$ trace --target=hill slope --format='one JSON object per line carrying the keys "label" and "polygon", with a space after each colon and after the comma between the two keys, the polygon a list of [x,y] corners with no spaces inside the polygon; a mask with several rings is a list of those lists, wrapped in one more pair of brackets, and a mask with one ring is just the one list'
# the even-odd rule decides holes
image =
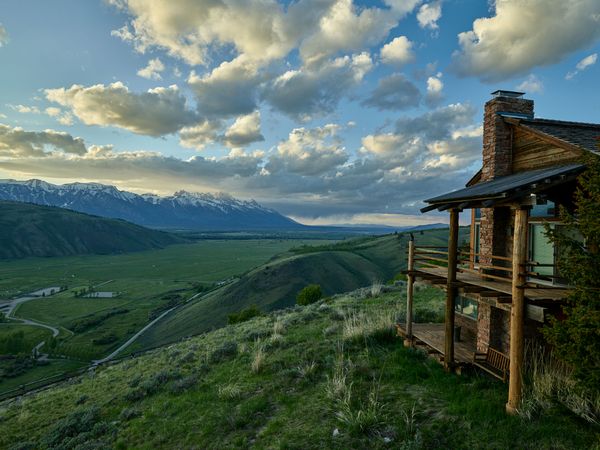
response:
{"label": "hill slope", "polygon": [[[221,449],[225,448],[362,449],[402,448],[407,449],[507,449],[591,449],[598,438],[598,427],[586,423],[559,407],[543,407],[530,419],[505,415],[506,385],[483,376],[446,374],[441,366],[418,351],[407,349],[394,337],[391,322],[404,303],[400,290],[367,300],[356,295],[344,295],[330,301],[251,320],[91,372],[63,384],[0,405],[0,447],[12,449],[67,448],[163,449],[184,448]],[[428,289],[419,291],[414,305],[443,308],[440,296],[434,297]]]}
{"label": "hill slope", "polygon": [[18,201],[65,208],[85,213],[104,217],[121,219],[147,227],[221,231],[250,230],[293,230],[306,228],[305,227],[271,209],[263,207],[254,201],[245,201],[234,198],[226,194],[205,194],[180,191],[170,196],[163,197],[151,194],[140,195],[120,190],[113,186],[96,183],[76,183],[56,185],[39,180],[18,181],[12,180],[0,180],[0,200]]}
{"label": "hill slope", "polygon": [[63,256],[81,254],[103,254],[120,253],[161,248],[171,244],[184,242],[181,238],[168,233],[148,229],[120,220],[106,219],[59,208],[14,202],[0,201],[0,258],[5,259],[31,257]]}
{"label": "hill slope", "polygon": [[[131,350],[154,347],[178,340],[183,337],[200,333],[227,324],[227,315],[254,304],[264,311],[270,311],[294,305],[298,291],[308,284],[320,284],[323,292],[327,296],[368,286],[375,282],[387,282],[406,267],[406,250],[408,235],[401,234],[348,240],[341,243],[322,246],[301,247],[250,271],[234,282],[173,312],[154,327],[142,335]],[[447,229],[441,230],[428,230],[416,236],[416,242],[422,245],[443,245],[447,240]],[[467,228],[461,228],[460,239],[465,239],[468,233]]]}

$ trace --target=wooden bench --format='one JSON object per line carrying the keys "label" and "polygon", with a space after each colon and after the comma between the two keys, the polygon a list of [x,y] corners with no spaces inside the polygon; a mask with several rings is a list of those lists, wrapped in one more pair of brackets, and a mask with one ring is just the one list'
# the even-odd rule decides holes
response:
{"label": "wooden bench", "polygon": [[492,348],[488,348],[488,351],[483,353],[479,352],[474,353],[473,362],[474,365],[505,382],[507,381],[509,372],[509,358],[504,354]]}

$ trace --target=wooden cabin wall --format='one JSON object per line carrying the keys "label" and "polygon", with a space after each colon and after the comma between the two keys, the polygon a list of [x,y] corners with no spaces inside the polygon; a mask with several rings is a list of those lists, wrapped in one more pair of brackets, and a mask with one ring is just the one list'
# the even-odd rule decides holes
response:
{"label": "wooden cabin wall", "polygon": [[542,140],[534,134],[527,131],[519,127],[514,127],[513,136],[513,150],[512,171],[513,173],[549,167],[574,162],[581,156],[580,153],[558,147]]}

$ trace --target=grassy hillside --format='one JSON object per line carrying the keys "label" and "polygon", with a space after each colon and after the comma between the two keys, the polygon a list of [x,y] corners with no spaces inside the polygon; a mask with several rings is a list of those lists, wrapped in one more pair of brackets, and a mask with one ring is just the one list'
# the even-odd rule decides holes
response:
{"label": "grassy hillside", "polygon": [[[249,272],[235,282],[175,311],[139,338],[129,351],[135,351],[154,347],[225,325],[228,315],[254,304],[265,312],[294,305],[298,291],[310,283],[320,284],[326,296],[370,285],[374,282],[387,282],[406,267],[407,234],[352,239],[338,243],[312,246],[300,246]],[[416,243],[423,245],[444,245],[447,241],[447,229],[426,231],[415,235]],[[467,239],[468,229],[462,228],[460,239]]]}
{"label": "grassy hillside", "polygon": [[[313,449],[321,448],[486,449],[490,448],[557,449],[598,448],[599,427],[583,421],[549,399],[547,405],[526,416],[509,417],[504,412],[507,386],[479,373],[460,376],[444,373],[443,368],[420,352],[404,348],[390,327],[405,305],[402,291],[389,292],[367,300],[358,294],[344,295],[314,305],[285,310],[199,336],[110,366],[102,367],[80,378],[16,400],[0,403],[0,447],[12,449],[63,448],[169,449],[176,448],[266,448]],[[440,290],[425,289],[417,291],[415,307],[442,311]]]}
{"label": "grassy hillside", "polygon": [[163,232],[144,228],[124,221],[101,218],[59,208],[14,202],[0,201],[0,259],[21,258],[35,256],[44,257],[83,254],[104,254],[121,253],[159,248],[183,241],[180,237]]}
{"label": "grassy hillside", "polygon": [[[288,250],[293,246],[314,243],[309,240],[260,239],[256,240],[216,240],[174,245],[162,249],[115,255],[88,255],[48,258],[30,258],[0,261],[0,299],[8,299],[43,287],[68,285],[69,289],[53,296],[31,300],[18,306],[15,316],[44,322],[59,328],[60,333],[56,347],[51,352],[61,358],[50,360],[47,365],[31,368],[25,373],[9,378],[0,377],[0,394],[28,382],[81,366],[79,360],[88,361],[105,356],[147,324],[152,316],[165,309],[175,300],[185,300],[195,294],[201,286],[208,287],[214,283],[229,279],[267,261],[274,255]],[[45,339],[45,329],[13,323],[9,326],[0,324],[0,338],[13,331],[23,331],[25,335],[21,347],[33,346]],[[91,285],[96,286],[98,291],[109,291],[119,293],[116,298],[96,298],[74,297],[74,292]],[[0,360],[0,373],[6,364]],[[49,352],[48,347],[43,347],[42,352]],[[78,360],[63,360],[64,356]]]}

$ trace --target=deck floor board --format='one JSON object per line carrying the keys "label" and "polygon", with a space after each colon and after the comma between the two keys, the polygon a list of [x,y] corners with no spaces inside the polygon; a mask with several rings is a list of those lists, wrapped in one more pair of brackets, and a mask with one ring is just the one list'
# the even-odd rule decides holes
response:
{"label": "deck floor board", "polygon": [[[413,336],[440,354],[444,354],[445,326],[443,323],[428,324],[418,323],[413,323]],[[455,342],[454,356],[456,361],[463,364],[468,364],[472,363],[474,354],[476,350],[476,346],[474,341],[461,340]],[[405,324],[397,324],[404,335],[406,329]]]}

